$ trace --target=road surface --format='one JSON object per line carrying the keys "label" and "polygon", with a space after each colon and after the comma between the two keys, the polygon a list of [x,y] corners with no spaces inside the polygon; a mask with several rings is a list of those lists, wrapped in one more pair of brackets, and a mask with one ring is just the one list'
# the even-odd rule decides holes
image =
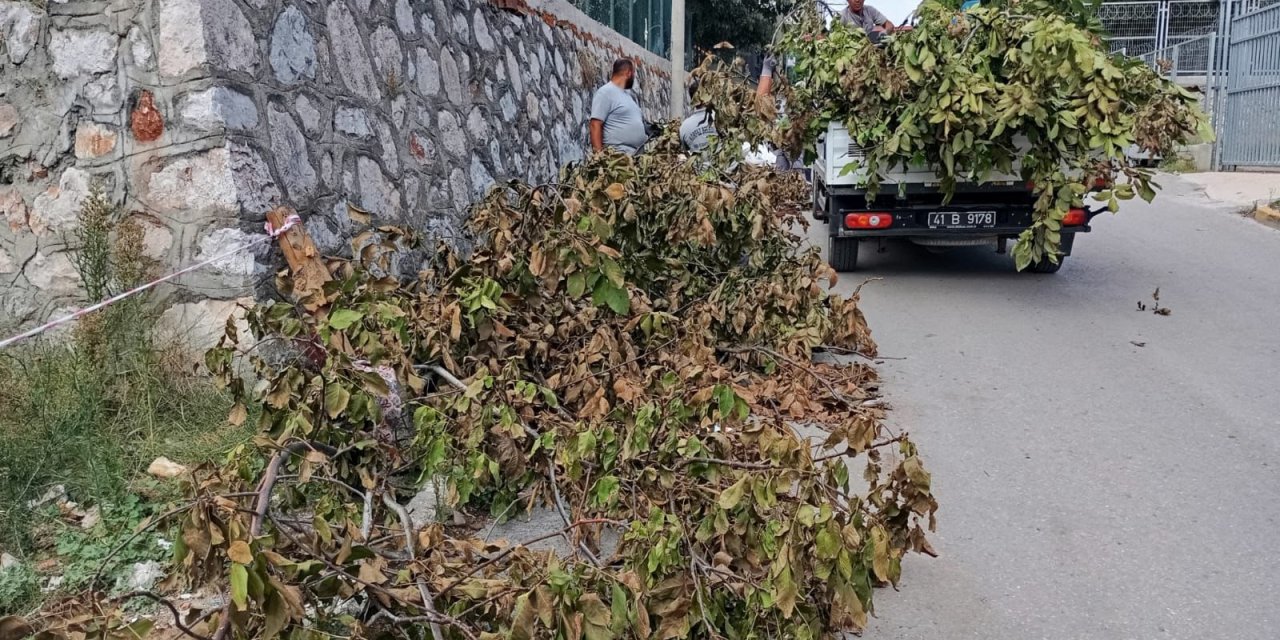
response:
{"label": "road surface", "polygon": [[[865,287],[863,306],[884,355],[907,359],[884,362],[885,391],[893,403],[891,422],[912,432],[931,471],[941,509],[934,544],[941,558],[908,557],[899,591],[877,591],[877,614],[865,637],[877,640],[1182,639],[1273,640],[1280,630],[1280,234],[1208,199],[1186,182],[1167,177],[1167,189],[1152,206],[1140,202],[1095,220],[1094,233],[1077,238],[1075,253],[1057,275],[1016,274],[1008,257],[974,248],[936,257],[910,245],[892,245],[884,255],[864,242],[860,274],[848,274],[839,287],[846,291],[864,276],[884,278]],[[1158,286],[1169,317],[1137,311]],[[825,247],[821,228],[810,234]]]}

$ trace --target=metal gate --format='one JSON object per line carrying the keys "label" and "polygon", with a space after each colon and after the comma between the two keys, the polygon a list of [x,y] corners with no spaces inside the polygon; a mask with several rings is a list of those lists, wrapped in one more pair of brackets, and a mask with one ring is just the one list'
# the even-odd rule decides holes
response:
{"label": "metal gate", "polygon": [[1229,64],[1220,144],[1220,164],[1229,167],[1252,166],[1280,166],[1280,3],[1230,19]]}

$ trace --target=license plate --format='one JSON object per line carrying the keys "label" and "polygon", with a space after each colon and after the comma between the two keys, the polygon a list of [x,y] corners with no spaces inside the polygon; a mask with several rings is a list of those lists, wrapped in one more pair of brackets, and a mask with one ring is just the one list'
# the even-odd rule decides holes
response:
{"label": "license plate", "polygon": [[928,214],[927,225],[931,228],[959,229],[987,228],[996,226],[996,211],[964,211],[962,212],[936,212]]}

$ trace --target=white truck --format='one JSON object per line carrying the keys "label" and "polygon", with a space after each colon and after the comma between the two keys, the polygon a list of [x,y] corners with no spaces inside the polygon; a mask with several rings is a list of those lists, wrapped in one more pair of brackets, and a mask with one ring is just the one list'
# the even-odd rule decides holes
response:
{"label": "white truck", "polygon": [[[982,182],[958,182],[953,198],[945,204],[936,172],[927,167],[898,167],[883,174],[877,196],[869,203],[866,196],[866,168],[859,165],[866,158],[843,125],[832,123],[817,145],[817,159],[813,169],[813,217],[829,224],[829,264],[839,272],[856,270],[860,241],[898,238],[931,248],[986,246],[1004,254],[1008,240],[1015,239],[1032,224],[1033,190],[1019,175],[1016,162],[1012,174],[987,175]],[[1071,210],[1062,223],[1061,250],[1064,257],[1070,255],[1076,234],[1090,232],[1089,222],[1099,211],[1083,208]],[[1062,261],[1055,264],[1046,260],[1027,268],[1034,273],[1057,273]]]}

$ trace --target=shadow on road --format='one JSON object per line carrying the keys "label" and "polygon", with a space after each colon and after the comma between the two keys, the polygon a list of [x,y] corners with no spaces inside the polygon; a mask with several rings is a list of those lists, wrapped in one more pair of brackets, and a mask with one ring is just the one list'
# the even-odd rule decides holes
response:
{"label": "shadow on road", "polygon": [[861,243],[857,274],[875,275],[980,273],[988,276],[1016,278],[1042,278],[1042,275],[1016,272],[1012,256],[997,254],[991,246],[928,249],[905,240],[892,239],[883,241],[865,241]]}

